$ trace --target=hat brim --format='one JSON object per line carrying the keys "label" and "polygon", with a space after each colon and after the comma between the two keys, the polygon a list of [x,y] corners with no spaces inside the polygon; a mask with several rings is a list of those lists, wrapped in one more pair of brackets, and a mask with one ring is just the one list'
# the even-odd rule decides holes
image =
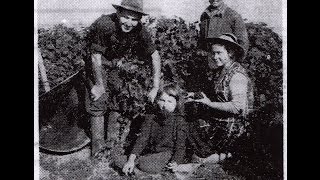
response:
{"label": "hat brim", "polygon": [[148,14],[142,11],[132,8],[132,7],[120,5],[112,4],[113,7],[118,10],[119,9],[124,9],[128,10],[133,11],[144,16],[148,15]]}
{"label": "hat brim", "polygon": [[244,58],[245,52],[244,48],[240,45],[236,43],[228,41],[229,40],[226,40],[218,38],[211,38],[207,40],[209,46],[208,47],[208,48],[212,46],[214,44],[222,44],[230,47],[234,50],[236,54],[237,60],[242,60]]}

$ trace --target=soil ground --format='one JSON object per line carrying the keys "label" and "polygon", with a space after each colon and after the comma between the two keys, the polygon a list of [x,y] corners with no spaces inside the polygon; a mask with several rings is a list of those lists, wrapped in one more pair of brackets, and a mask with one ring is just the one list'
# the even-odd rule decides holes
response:
{"label": "soil ground", "polygon": [[196,180],[205,179],[209,180],[220,179],[233,179],[240,180],[241,178],[230,176],[224,171],[220,165],[216,164],[210,168],[209,172],[207,168],[203,169],[199,169],[196,174],[188,177],[181,175],[176,176],[175,174],[168,172],[162,174],[154,175],[147,174],[137,177],[130,177],[121,175],[116,171],[109,166],[110,164],[108,159],[104,158],[101,160],[97,160],[93,161],[90,157],[90,147],[86,147],[79,151],[69,154],[63,155],[59,155],[48,153],[40,152],[40,175],[39,173],[40,180],[51,180],[55,179],[60,180],[68,180],[72,179],[79,180],[83,179],[86,180],[125,180],[134,179],[141,180],[139,179],[148,180],[176,180],[180,179],[189,180]]}

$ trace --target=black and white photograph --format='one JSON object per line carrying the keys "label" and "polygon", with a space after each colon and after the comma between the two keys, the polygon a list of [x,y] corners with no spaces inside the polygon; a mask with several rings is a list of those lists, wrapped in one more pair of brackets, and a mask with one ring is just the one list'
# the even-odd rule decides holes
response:
{"label": "black and white photograph", "polygon": [[229,180],[280,180],[287,179],[287,44],[287,0],[281,0],[124,0],[34,0],[34,152],[34,179],[45,180]]}

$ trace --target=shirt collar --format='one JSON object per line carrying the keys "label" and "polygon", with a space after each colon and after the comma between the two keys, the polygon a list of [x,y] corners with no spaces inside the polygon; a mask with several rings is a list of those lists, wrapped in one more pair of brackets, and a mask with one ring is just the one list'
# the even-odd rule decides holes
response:
{"label": "shirt collar", "polygon": [[227,7],[224,3],[221,5],[221,6],[215,9],[210,5],[205,11],[210,17],[214,16],[223,17],[224,14]]}

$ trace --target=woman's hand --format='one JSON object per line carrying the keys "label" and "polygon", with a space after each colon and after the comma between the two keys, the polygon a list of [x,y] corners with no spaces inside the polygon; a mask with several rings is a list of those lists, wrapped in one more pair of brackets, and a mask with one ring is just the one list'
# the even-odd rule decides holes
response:
{"label": "woman's hand", "polygon": [[[186,102],[197,102],[202,103],[206,105],[207,105],[212,102],[211,101],[202,91],[199,95],[194,94],[196,93],[191,92],[189,93],[188,93]],[[199,99],[195,99],[197,95],[198,98],[198,96],[202,98]]]}
{"label": "woman's hand", "polygon": [[135,165],[134,161],[130,160],[129,159],[125,165],[124,166],[122,170],[124,174],[125,172],[125,175],[131,174],[133,172]]}
{"label": "woman's hand", "polygon": [[195,99],[192,101],[202,103],[206,105],[207,105],[211,103],[211,101],[202,91],[201,94],[203,98],[199,99]]}
{"label": "woman's hand", "polygon": [[187,94],[186,98],[193,98],[195,94],[194,92],[187,92]]}
{"label": "woman's hand", "polygon": [[187,92],[187,94],[185,98],[186,100],[185,101],[186,103],[191,102],[193,102],[195,93],[193,92]]}

